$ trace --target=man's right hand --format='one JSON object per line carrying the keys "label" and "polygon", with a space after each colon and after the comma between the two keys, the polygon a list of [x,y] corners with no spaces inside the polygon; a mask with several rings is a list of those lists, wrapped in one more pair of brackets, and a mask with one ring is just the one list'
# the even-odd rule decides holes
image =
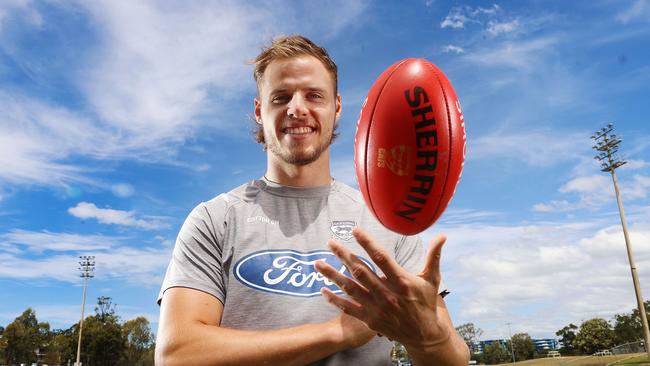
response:
{"label": "man's right hand", "polygon": [[370,341],[376,334],[376,332],[372,331],[364,322],[345,313],[341,313],[341,315],[335,318],[330,321],[335,328],[337,337],[340,337],[341,342],[347,346],[344,348],[355,348],[363,345]]}

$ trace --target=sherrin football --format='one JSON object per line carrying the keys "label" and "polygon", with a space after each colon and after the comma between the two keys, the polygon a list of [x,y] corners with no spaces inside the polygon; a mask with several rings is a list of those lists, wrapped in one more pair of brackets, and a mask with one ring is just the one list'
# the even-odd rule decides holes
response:
{"label": "sherrin football", "polygon": [[464,163],[466,139],[463,114],[457,97],[449,81],[440,69],[427,60],[411,58],[397,62],[384,71],[372,86],[362,107],[355,137],[355,165],[358,182],[366,204],[381,223],[392,231],[407,235],[417,234],[431,226],[440,216],[447,206],[459,181]]}

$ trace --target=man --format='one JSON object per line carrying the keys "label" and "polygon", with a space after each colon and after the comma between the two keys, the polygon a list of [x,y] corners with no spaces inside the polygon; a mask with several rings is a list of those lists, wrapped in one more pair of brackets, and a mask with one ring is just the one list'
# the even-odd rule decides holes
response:
{"label": "man", "polygon": [[419,238],[402,236],[384,229],[366,208],[359,192],[331,178],[329,151],[341,112],[341,101],[337,91],[337,68],[325,50],[300,36],[278,38],[255,59],[255,67],[258,95],[254,102],[255,119],[259,127],[256,137],[267,152],[267,171],[262,179],[252,181],[196,207],[181,228],[159,297],[161,308],[155,363],[163,365],[390,365],[391,338],[404,344],[416,365],[466,365],[469,357],[465,343],[455,332],[442,298],[438,293],[440,251],[445,237],[435,238],[425,260]]}

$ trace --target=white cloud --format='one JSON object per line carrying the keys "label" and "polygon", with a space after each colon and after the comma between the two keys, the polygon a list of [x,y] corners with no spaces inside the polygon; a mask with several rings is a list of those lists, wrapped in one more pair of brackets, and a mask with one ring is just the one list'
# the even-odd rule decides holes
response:
{"label": "white cloud", "polygon": [[480,23],[483,16],[494,16],[500,11],[500,7],[495,4],[491,7],[487,8],[480,7],[473,8],[469,6],[456,7],[452,8],[448,14],[443,20],[440,25],[441,28],[447,28],[460,29],[464,28],[467,23]]}
{"label": "white cloud", "polygon": [[606,175],[602,174],[597,175],[583,176],[571,179],[571,180],[558,189],[562,193],[578,193],[587,204],[596,204],[608,198],[607,192],[612,190],[611,182]]}
{"label": "white cloud", "polygon": [[616,20],[623,24],[627,24],[634,21],[650,21],[650,2],[647,0],[637,0],[630,6],[627,9],[623,10],[616,15]]}
{"label": "white cloud", "polygon": [[457,29],[464,28],[465,23],[469,21],[468,17],[464,15],[460,9],[453,9],[450,12],[440,24],[440,28],[450,28]]}
{"label": "white cloud", "polygon": [[[0,182],[6,185],[34,184],[48,186],[56,185],[85,184],[111,190],[111,185],[89,178],[96,169],[72,162],[74,158],[143,160],[149,162],[172,162],[178,146],[200,128],[206,126],[205,119],[227,105],[224,101],[240,97],[242,91],[255,88],[250,73],[252,68],[244,62],[259,52],[259,46],[269,41],[273,33],[284,32],[291,35],[297,29],[306,34],[313,32],[326,39],[336,36],[349,27],[359,25],[358,15],[364,11],[368,3],[340,1],[325,8],[317,4],[309,4],[288,8],[272,2],[255,5],[239,2],[165,4],[153,1],[124,2],[119,0],[55,4],[62,7],[73,8],[70,13],[90,17],[97,37],[92,46],[82,51],[62,49],[56,52],[75,54],[70,59],[77,63],[65,69],[65,78],[78,87],[83,100],[89,103],[76,111],[9,90],[0,90]],[[0,3],[0,21],[25,13],[39,14],[32,1],[14,1]],[[233,127],[228,118],[210,118],[210,127],[231,131]],[[44,14],[40,19],[45,24],[55,21]],[[16,58],[18,64],[31,61]],[[11,47],[21,47],[21,42]],[[18,52],[15,57],[25,54]]]}
{"label": "white cloud", "polygon": [[544,61],[544,57],[553,46],[558,43],[558,39],[552,36],[536,38],[522,41],[516,41],[505,42],[495,46],[493,45],[465,54],[464,59],[472,63],[490,67],[505,67],[528,71],[538,69],[537,67]]}
{"label": "white cloud", "polygon": [[[574,202],[570,202],[566,200],[553,200],[548,203],[538,203],[533,206],[533,210],[539,212],[565,212],[588,208],[589,209],[595,209],[607,204],[615,203],[615,196],[613,183],[609,174],[600,174],[598,175],[580,176],[572,179],[560,187],[559,192],[566,194],[574,194],[578,195],[578,200]],[[623,200],[635,200],[647,198],[650,187],[650,176],[634,175],[631,180],[622,180],[619,176],[619,187]]]}
{"label": "white cloud", "polygon": [[468,159],[513,159],[522,161],[529,165],[545,167],[576,159],[584,149],[575,142],[581,139],[588,143],[587,138],[579,133],[566,133],[562,134],[555,132],[538,130],[522,133],[511,133],[500,131],[468,140],[467,153]]}
{"label": "white cloud", "polygon": [[465,223],[472,222],[484,222],[490,219],[501,218],[502,213],[491,211],[460,208],[447,208],[444,212],[439,221],[442,225],[448,225]]}
{"label": "white cloud", "polygon": [[641,169],[649,165],[645,160],[640,160],[628,159],[626,164],[623,167],[623,169]]}
{"label": "white cloud", "polygon": [[[0,263],[0,278],[9,278],[38,281],[51,280],[75,283],[79,280],[78,261],[78,254],[90,254],[95,256],[95,276],[99,278],[121,279],[131,283],[152,286],[160,285],[165,268],[170,258],[172,247],[164,240],[154,247],[135,248],[124,245],[126,238],[64,233],[42,232],[19,230],[14,230],[0,236]],[[39,255],[47,250],[62,253],[48,256]],[[27,253],[21,249],[27,247]]]}
{"label": "white cloud", "polygon": [[121,197],[123,198],[132,196],[134,193],[134,189],[132,185],[123,183],[119,183],[121,184],[115,184],[111,187],[113,194],[117,196],[117,197]]}
{"label": "white cloud", "polygon": [[548,203],[538,203],[533,206],[533,210],[539,212],[559,212],[570,211],[580,208],[574,203],[570,203],[565,200],[552,200]]}
{"label": "white cloud", "polygon": [[452,52],[458,54],[465,52],[463,51],[465,50],[461,47],[453,45],[450,44],[443,47],[442,51],[445,53],[449,53]]}
{"label": "white cloud", "polygon": [[[636,306],[621,229],[616,215],[609,215],[603,220],[578,222],[555,222],[502,226],[477,223],[436,225],[435,231],[444,231],[448,236],[448,241],[443,250],[443,277],[452,294],[449,301],[457,301],[459,311],[454,314],[457,323],[472,322],[486,331],[485,339],[502,337],[503,323],[512,322],[535,337],[547,337],[568,323],[599,316],[609,319],[616,313],[628,312]],[[630,228],[640,279],[646,293],[650,289],[650,271],[644,271],[642,265],[650,262],[650,226],[642,221],[632,224]],[[433,230],[429,230],[423,236],[433,236]]]}
{"label": "white cloud", "polygon": [[168,226],[160,221],[160,219],[152,219],[148,220],[136,218],[136,212],[111,209],[98,208],[95,204],[86,202],[80,202],[74,207],[69,208],[68,211],[73,216],[83,219],[97,219],[100,223],[107,224],[113,224],[138,227],[145,229],[158,229],[166,227]]}
{"label": "white cloud", "polygon": [[11,248],[15,248],[10,252],[17,253],[22,252],[22,248],[26,248],[28,252],[40,253],[44,251],[86,251],[107,250],[114,247],[119,242],[119,238],[109,237],[98,235],[82,235],[71,233],[55,233],[48,231],[41,231],[39,232],[14,229],[6,233],[0,235],[0,245],[6,253]]}
{"label": "white cloud", "polygon": [[33,8],[33,1],[29,0],[5,0],[0,3],[0,34],[2,34],[4,24],[12,17],[19,16],[23,19],[30,25],[38,28],[42,26],[43,22],[42,16],[37,10]]}
{"label": "white cloud", "polygon": [[113,139],[107,132],[96,127],[92,122],[62,108],[52,106],[0,90],[0,182],[4,181],[13,184],[38,184],[47,185],[74,182],[93,183],[84,174],[86,169],[58,162],[73,152],[90,156],[97,156],[112,152],[111,143]]}
{"label": "white cloud", "polygon": [[517,30],[521,25],[518,19],[507,22],[501,22],[492,20],[488,22],[487,28],[487,32],[494,36],[498,35],[502,33],[510,33]]}

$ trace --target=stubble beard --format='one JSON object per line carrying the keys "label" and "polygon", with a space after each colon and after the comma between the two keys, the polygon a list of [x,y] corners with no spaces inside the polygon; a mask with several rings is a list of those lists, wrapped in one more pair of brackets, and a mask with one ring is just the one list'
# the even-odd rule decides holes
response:
{"label": "stubble beard", "polygon": [[312,163],[319,159],[322,154],[332,145],[335,127],[330,131],[330,133],[327,140],[319,145],[313,150],[311,152],[307,151],[293,152],[291,151],[295,145],[289,145],[287,150],[283,150],[277,140],[272,138],[265,133],[265,141],[267,141],[266,149],[281,160],[288,164],[300,166],[304,166]]}

